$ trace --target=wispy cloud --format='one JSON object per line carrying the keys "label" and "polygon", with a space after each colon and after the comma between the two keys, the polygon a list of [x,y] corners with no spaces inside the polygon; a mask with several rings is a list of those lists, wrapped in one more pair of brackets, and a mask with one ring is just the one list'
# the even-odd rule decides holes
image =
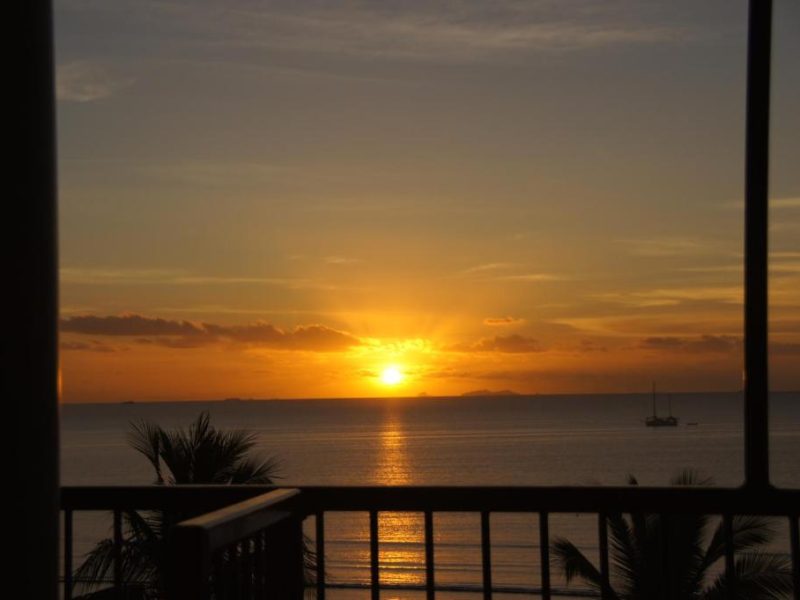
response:
{"label": "wispy cloud", "polygon": [[779,198],[770,200],[770,208],[789,209],[796,209],[800,208],[800,197],[792,197],[790,198]]}
{"label": "wispy cloud", "polygon": [[474,275],[478,274],[483,275],[494,273],[500,271],[505,271],[520,266],[516,263],[506,262],[492,262],[488,263],[482,263],[465,269],[460,273],[463,275]]}
{"label": "wispy cloud", "polygon": [[267,285],[297,289],[332,289],[336,286],[304,278],[233,276],[199,275],[177,269],[117,268],[81,268],[65,267],[60,269],[61,282],[67,284],[108,285],[237,285],[249,284]]}
{"label": "wispy cloud", "polygon": [[686,286],[684,287],[662,288],[628,292],[611,292],[593,295],[599,300],[641,307],[669,305],[679,304],[683,302],[713,302],[737,304],[743,302],[743,288],[739,286]]}
{"label": "wispy cloud", "polygon": [[498,281],[523,282],[534,282],[557,281],[562,281],[566,279],[566,277],[549,273],[524,273],[522,274],[516,274],[500,276],[493,278]]}
{"label": "wispy cloud", "polygon": [[[769,198],[769,205],[771,209],[795,209],[800,208],[800,197],[783,197],[779,198]],[[722,208],[741,211],[744,211],[744,200],[726,201],[720,205]]]}
{"label": "wispy cloud", "polygon": [[630,239],[618,240],[618,242],[628,247],[630,253],[637,256],[648,257],[665,257],[695,255],[707,252],[712,249],[716,249],[713,243],[707,240],[702,240],[680,237],[665,237],[661,238],[637,239]]}
{"label": "wispy cloud", "polygon": [[80,60],[58,65],[56,71],[56,91],[57,99],[61,101],[83,103],[101,100],[109,97],[134,83],[134,78],[115,73],[110,67],[94,61]]}
{"label": "wispy cloud", "polygon": [[363,263],[363,259],[351,257],[334,255],[330,256],[326,256],[323,261],[328,264],[342,266]]}
{"label": "wispy cloud", "polygon": [[[572,52],[610,46],[682,42],[697,37],[697,33],[684,26],[665,24],[632,3],[607,3],[589,8],[583,1],[565,0],[559,3],[500,0],[491,3],[473,2],[436,2],[368,3],[228,2],[223,11],[216,2],[195,0],[150,3],[148,15],[155,11],[160,17],[160,30],[170,41],[185,39],[195,47],[206,46],[218,56],[223,48],[258,51],[276,49],[284,51],[368,59],[446,62],[471,62],[530,52]],[[70,10],[118,11],[130,13],[136,19],[138,3],[122,1],[109,8],[106,3],[88,2],[68,4]]]}

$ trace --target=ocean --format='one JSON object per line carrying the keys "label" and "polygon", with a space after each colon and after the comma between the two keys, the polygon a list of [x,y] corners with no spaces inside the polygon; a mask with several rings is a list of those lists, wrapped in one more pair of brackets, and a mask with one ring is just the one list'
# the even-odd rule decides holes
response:
{"label": "ocean", "polygon": [[[145,419],[165,427],[188,426],[201,411],[208,411],[217,428],[247,428],[258,435],[257,453],[279,459],[282,485],[622,485],[631,473],[644,485],[664,485],[682,469],[692,468],[721,486],[738,486],[743,480],[743,406],[741,393],[684,393],[671,395],[672,412],[682,420],[677,428],[645,428],[643,419],[651,413],[650,395],[537,396],[243,401],[63,405],[61,416],[61,478],[64,485],[152,484],[153,474],[147,461],[127,445],[126,436],[130,422]],[[538,586],[538,526],[534,515],[492,515],[493,575],[495,585],[522,590]],[[435,515],[436,583],[468,588],[480,582],[479,515],[444,513]],[[382,583],[423,583],[424,573],[421,514],[380,513]],[[337,513],[326,517],[326,555],[329,582],[365,585],[369,578],[368,515]],[[779,486],[800,487],[800,393],[774,393],[770,401],[772,482]],[[592,556],[596,551],[596,519],[590,515],[553,515],[550,535],[567,537]],[[88,513],[76,516],[76,558],[90,548],[108,529],[109,515]],[[366,590],[332,589],[330,598],[344,600],[369,597]],[[418,591],[389,590],[382,599],[422,598]],[[476,594],[438,594],[442,598],[478,598]],[[774,547],[779,552],[787,543],[783,530]],[[554,584],[563,589],[564,580],[554,573]],[[662,395],[660,410],[666,412],[666,400]]]}

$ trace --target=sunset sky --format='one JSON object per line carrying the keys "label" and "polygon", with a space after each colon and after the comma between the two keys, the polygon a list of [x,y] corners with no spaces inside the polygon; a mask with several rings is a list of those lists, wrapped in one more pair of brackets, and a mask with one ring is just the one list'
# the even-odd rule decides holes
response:
{"label": "sunset sky", "polygon": [[[69,402],[206,399],[234,396],[262,398],[453,395],[480,389],[549,393],[645,391],[654,379],[666,391],[736,390],[741,387],[743,182],[746,1],[545,0],[356,2],[56,0],[59,145],[63,401]],[[800,2],[776,0],[774,61],[772,163],[771,375],[774,389],[800,390]]]}

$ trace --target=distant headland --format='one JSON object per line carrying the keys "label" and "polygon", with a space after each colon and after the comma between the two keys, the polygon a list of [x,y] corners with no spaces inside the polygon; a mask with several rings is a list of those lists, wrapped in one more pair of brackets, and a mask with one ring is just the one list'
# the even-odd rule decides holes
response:
{"label": "distant headland", "polygon": [[522,395],[517,392],[510,390],[501,390],[495,391],[484,389],[476,390],[463,393],[461,396],[466,397],[494,397],[517,396]]}

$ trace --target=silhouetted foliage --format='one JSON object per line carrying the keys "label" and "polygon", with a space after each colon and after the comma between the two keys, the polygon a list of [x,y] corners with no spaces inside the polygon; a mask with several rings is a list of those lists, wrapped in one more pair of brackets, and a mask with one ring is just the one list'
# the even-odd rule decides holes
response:
{"label": "silhouetted foliage", "polygon": [[[155,485],[210,484],[273,484],[278,472],[278,463],[273,457],[259,462],[251,456],[256,443],[256,434],[242,430],[222,431],[211,426],[209,412],[202,412],[189,428],[168,430],[145,420],[132,424],[127,440],[135,450],[147,458],[155,471]],[[126,585],[128,596],[140,598],[162,597],[164,569],[167,563],[165,540],[170,527],[179,522],[197,515],[197,511],[168,512],[127,510],[123,512],[122,578]],[[113,578],[114,564],[114,545],[112,539],[104,539],[90,552],[75,573],[75,578],[91,590]]]}
{"label": "silhouetted foliage", "polygon": [[[661,597],[665,577],[670,583],[674,600],[721,600],[728,597],[737,600],[785,600],[792,592],[791,563],[788,555],[767,553],[766,548],[775,535],[771,519],[753,516],[735,516],[732,520],[733,545],[736,557],[735,566],[736,585],[734,595],[728,595],[729,580],[724,571],[725,543],[723,524],[703,515],[670,515],[666,527],[659,515],[633,514],[612,514],[607,517],[612,578],[609,597],[616,600],[650,600]],[[552,545],[553,562],[562,570],[568,583],[578,579],[597,592],[601,591],[602,582],[600,570],[571,542],[563,538],[556,538]],[[672,485],[682,486],[705,485],[712,483],[710,479],[701,479],[692,470],[685,470],[671,481]],[[666,561],[664,554],[665,541],[670,551]],[[637,480],[631,476],[628,484],[637,485]]]}

